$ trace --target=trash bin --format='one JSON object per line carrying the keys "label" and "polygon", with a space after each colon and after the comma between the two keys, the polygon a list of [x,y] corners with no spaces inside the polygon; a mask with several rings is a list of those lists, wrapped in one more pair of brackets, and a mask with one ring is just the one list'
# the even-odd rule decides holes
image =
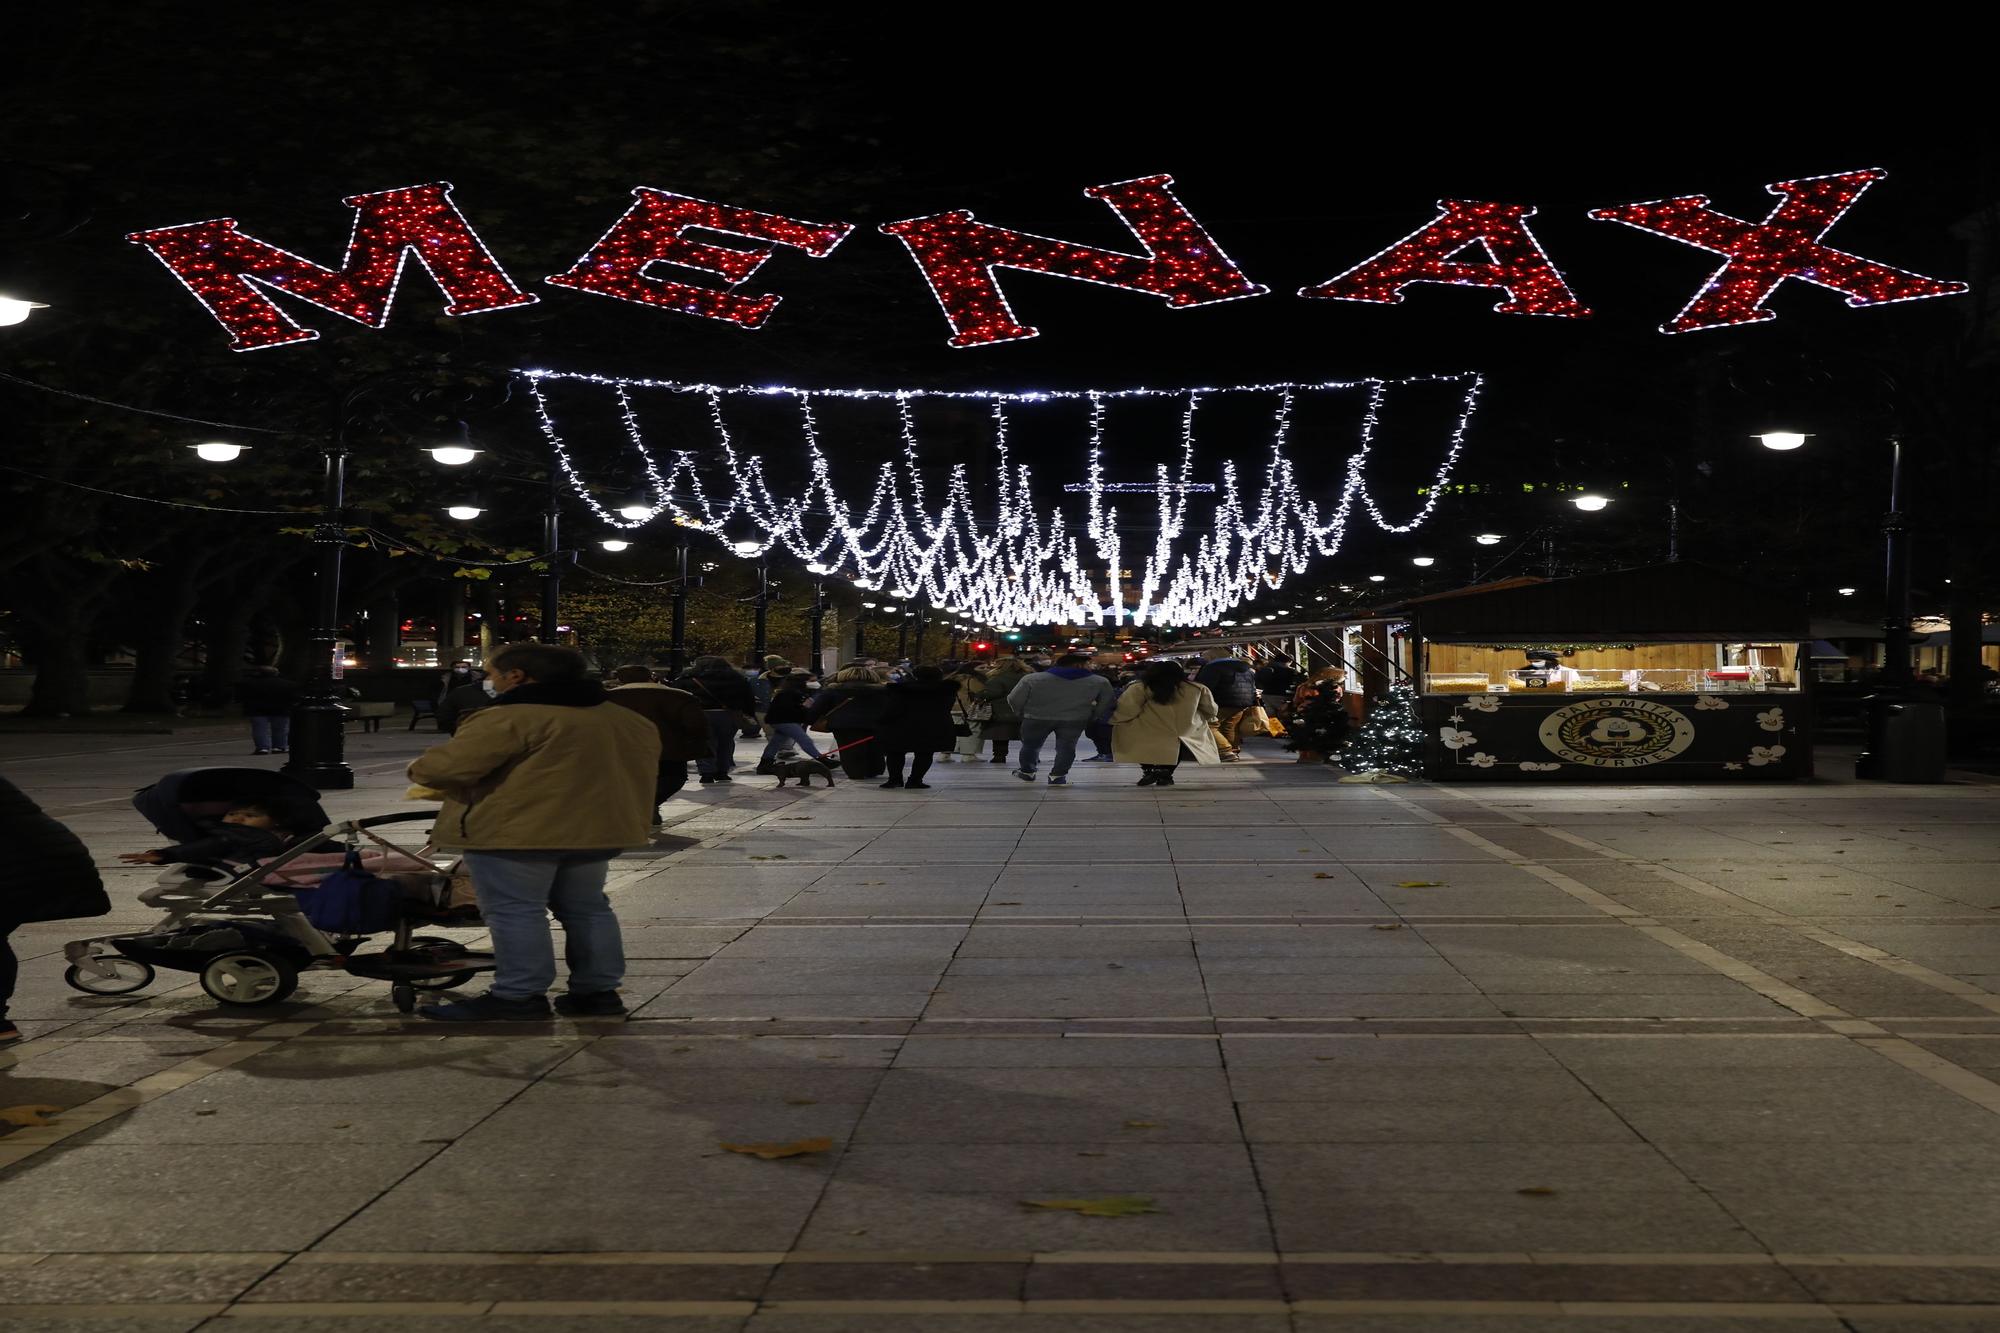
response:
{"label": "trash bin", "polygon": [[1857,762],[1857,776],[1865,779],[1905,783],[1931,783],[1944,781],[1946,769],[1946,722],[1943,704],[1936,700],[1883,693],[1868,697],[1870,745]]}

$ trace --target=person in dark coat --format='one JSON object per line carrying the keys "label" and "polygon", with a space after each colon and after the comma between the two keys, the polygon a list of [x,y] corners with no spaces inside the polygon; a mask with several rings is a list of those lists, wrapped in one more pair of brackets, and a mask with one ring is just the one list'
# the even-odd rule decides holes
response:
{"label": "person in dark coat", "polygon": [[634,710],[654,723],[661,740],[652,822],[657,825],[663,822],[658,807],[685,787],[688,759],[703,760],[712,753],[712,742],[705,710],[689,692],[656,683],[652,670],[639,663],[617,667],[612,676],[618,682],[607,691],[607,701]]}
{"label": "person in dark coat", "polygon": [[812,725],[829,729],[840,752],[838,758],[844,773],[851,779],[864,780],[880,776],[886,763],[878,739],[888,701],[883,673],[877,668],[852,664],[836,672],[831,682],[810,701],[807,711]]}
{"label": "person in dark coat", "polygon": [[5,1016],[18,976],[18,960],[7,937],[25,923],[101,916],[110,911],[110,904],[89,850],[71,830],[46,814],[12,783],[0,776],[0,844],[8,852],[0,861],[0,1046],[22,1039],[21,1031]]}
{"label": "person in dark coat", "polygon": [[702,785],[730,781],[735,758],[736,736],[747,726],[756,730],[757,701],[748,679],[724,658],[717,656],[698,657],[674,683],[674,687],[687,691],[701,704],[710,724],[711,754],[696,763]]}
{"label": "person in dark coat", "polygon": [[489,681],[480,679],[451,689],[439,700],[436,710],[438,730],[446,734],[454,734],[463,721],[473,713],[494,703],[497,696]]}
{"label": "person in dark coat", "polygon": [[771,677],[773,692],[765,717],[766,728],[770,735],[756,770],[760,774],[774,774],[777,757],[788,747],[795,747],[816,761],[824,758],[807,729],[809,701],[807,691],[808,679],[804,671],[777,670]]}
{"label": "person in dark coat", "polygon": [[1249,710],[1258,704],[1258,692],[1253,668],[1247,661],[1232,657],[1212,660],[1201,667],[1193,679],[1213,694],[1218,716],[1213,728],[1215,741],[1223,762],[1236,761],[1240,756],[1240,728]]}
{"label": "person in dark coat", "polygon": [[298,687],[271,666],[251,666],[236,687],[236,698],[249,722],[255,754],[286,753],[288,748],[290,718],[299,696]]}
{"label": "person in dark coat", "polygon": [[[946,679],[939,667],[926,665],[913,668],[904,680],[884,686],[888,701],[883,714],[881,742],[887,757],[888,780],[881,785],[886,788],[928,789],[924,780],[938,751],[951,749],[956,741],[953,712],[958,698],[958,683]],[[911,761],[907,783],[904,776],[906,758]]]}

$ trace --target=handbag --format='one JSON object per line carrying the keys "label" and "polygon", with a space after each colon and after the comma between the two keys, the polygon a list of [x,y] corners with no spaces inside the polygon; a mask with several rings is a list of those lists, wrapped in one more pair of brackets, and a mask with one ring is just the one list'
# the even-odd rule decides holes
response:
{"label": "handbag", "polygon": [[342,867],[326,875],[314,888],[300,890],[297,895],[303,915],[313,926],[331,935],[354,936],[381,933],[394,929],[401,913],[402,886],[369,872],[363,866],[358,848],[349,851]]}
{"label": "handbag", "polygon": [[833,729],[830,723],[832,716],[852,701],[852,696],[843,699],[833,707],[809,724],[809,730],[814,732],[831,733]]}

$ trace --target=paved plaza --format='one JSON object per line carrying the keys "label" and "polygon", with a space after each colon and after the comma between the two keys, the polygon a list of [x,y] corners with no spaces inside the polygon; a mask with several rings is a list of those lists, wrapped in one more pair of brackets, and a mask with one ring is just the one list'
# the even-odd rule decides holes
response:
{"label": "paved plaza", "polygon": [[[398,1016],[384,983],[310,972],[295,1001],[267,1011],[221,1009],[180,973],[125,999],[82,996],[61,984],[61,942],[153,919],[122,904],[109,921],[28,926],[17,1015],[29,1040],[0,1055],[0,1105],[70,1108],[0,1137],[0,1328],[23,1333],[170,1333],[244,1325],[267,1333],[590,1329],[608,1333],[1427,1333],[1800,1333],[2000,1330],[2000,788],[1973,778],[1941,786],[1352,786],[1270,749],[1239,765],[1187,770],[1172,789],[1135,789],[1133,768],[1081,763],[1067,790],[1025,785],[987,762],[939,765],[930,792],[774,789],[766,777],[689,791],[667,808],[673,838],[614,867],[613,898],[626,927],[631,1018],[446,1028]],[[126,803],[131,789],[174,767],[253,761],[234,729],[167,738],[39,736],[0,740],[0,769],[85,837],[101,859],[158,843]],[[391,731],[349,739],[360,786],[327,801],[335,817],[402,809],[402,764],[432,737]],[[127,904],[153,871],[107,870],[115,903]],[[721,1145],[804,1149],[767,1158]]]}

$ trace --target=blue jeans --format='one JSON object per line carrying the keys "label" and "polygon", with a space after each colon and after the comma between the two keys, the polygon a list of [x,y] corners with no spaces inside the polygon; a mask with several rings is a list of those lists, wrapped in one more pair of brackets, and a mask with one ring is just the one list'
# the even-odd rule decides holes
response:
{"label": "blue jeans", "polygon": [[814,759],[819,760],[824,757],[817,748],[803,724],[790,722],[766,724],[772,732],[761,757],[760,764],[767,764],[786,748],[787,741]]}
{"label": "blue jeans", "polygon": [[742,725],[742,715],[725,709],[705,709],[711,740],[711,756],[697,761],[698,772],[705,777],[727,776],[733,769],[737,736]]}
{"label": "blue jeans", "polygon": [[1028,717],[1021,722],[1021,743],[1019,766],[1021,772],[1034,773],[1038,762],[1042,745],[1047,737],[1053,733],[1056,742],[1054,758],[1050,772],[1051,776],[1065,776],[1073,764],[1078,741],[1089,723],[1084,719],[1057,721]]}
{"label": "blue jeans", "polygon": [[253,715],[248,718],[255,748],[261,750],[284,749],[288,747],[290,717],[286,715],[261,716]]}
{"label": "blue jeans", "polygon": [[468,851],[464,857],[497,959],[491,993],[498,998],[523,999],[545,994],[555,982],[555,962],[548,915],[552,911],[564,929],[570,993],[588,994],[615,990],[622,981],[625,965],[620,928],[605,893],[606,871],[615,851],[583,851]]}

